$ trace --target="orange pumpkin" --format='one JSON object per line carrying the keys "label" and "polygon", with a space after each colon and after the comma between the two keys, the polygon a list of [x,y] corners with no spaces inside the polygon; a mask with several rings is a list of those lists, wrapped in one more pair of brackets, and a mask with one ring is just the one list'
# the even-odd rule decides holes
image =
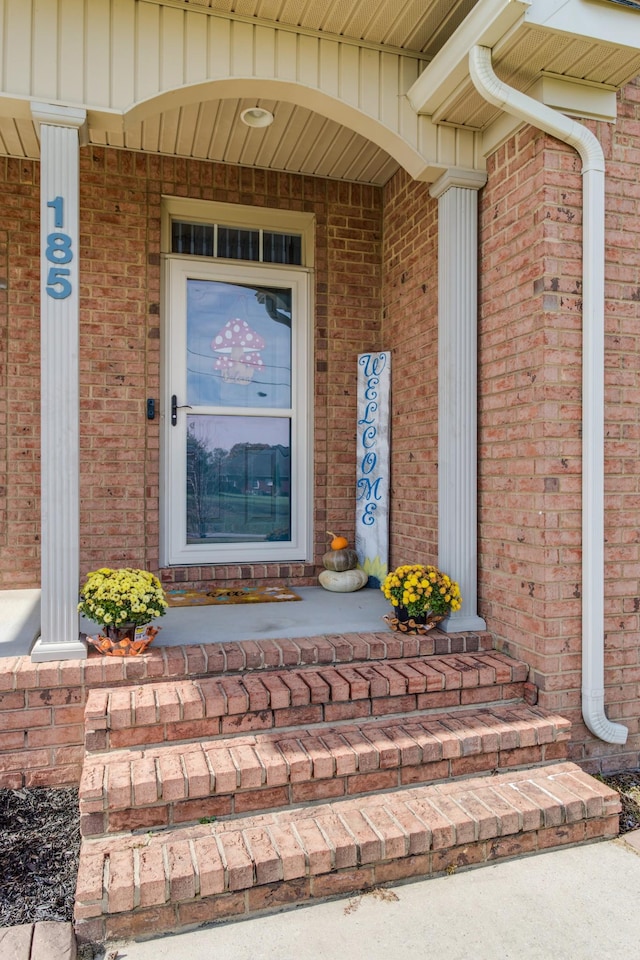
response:
{"label": "orange pumpkin", "polygon": [[344,536],[337,535],[330,531],[326,531],[332,538],[330,546],[332,550],[340,550],[346,548],[348,545],[348,541]]}

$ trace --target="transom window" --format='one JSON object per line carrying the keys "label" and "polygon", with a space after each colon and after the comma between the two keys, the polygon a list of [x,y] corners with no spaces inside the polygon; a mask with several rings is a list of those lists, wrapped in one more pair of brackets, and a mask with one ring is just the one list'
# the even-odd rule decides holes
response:
{"label": "transom window", "polygon": [[314,254],[313,235],[313,215],[263,207],[257,208],[233,204],[168,197],[163,199],[164,216],[162,222],[162,250],[165,255],[206,259],[291,266],[313,267]]}
{"label": "transom window", "polygon": [[291,265],[302,265],[302,235],[277,232],[259,229],[246,229],[218,224],[206,224],[173,219],[171,223],[171,253],[194,256]]}

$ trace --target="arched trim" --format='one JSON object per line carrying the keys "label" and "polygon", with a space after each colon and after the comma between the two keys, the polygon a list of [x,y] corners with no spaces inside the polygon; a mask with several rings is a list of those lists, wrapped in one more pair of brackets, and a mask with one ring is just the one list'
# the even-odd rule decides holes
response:
{"label": "arched trim", "polygon": [[[421,179],[425,168],[425,158],[405,139],[378,119],[336,97],[294,81],[285,81],[273,78],[253,78],[226,78],[195,83],[168,90],[132,105],[124,111],[124,128],[128,127],[165,111],[211,100],[248,98],[280,100],[309,109],[352,130],[366,138],[391,155],[413,178]],[[429,122],[427,118],[419,118],[423,122]]]}

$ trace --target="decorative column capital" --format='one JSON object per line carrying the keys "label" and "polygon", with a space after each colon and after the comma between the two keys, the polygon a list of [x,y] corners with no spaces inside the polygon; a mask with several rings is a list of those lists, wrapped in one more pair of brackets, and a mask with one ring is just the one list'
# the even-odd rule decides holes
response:
{"label": "decorative column capital", "polygon": [[429,194],[435,199],[439,199],[449,188],[456,187],[478,191],[487,183],[487,173],[470,169],[452,167],[448,169],[433,183],[429,189]]}
{"label": "decorative column capital", "polygon": [[79,129],[86,123],[87,113],[84,108],[80,108],[35,101],[31,103],[31,113],[34,120],[41,124],[69,127]]}

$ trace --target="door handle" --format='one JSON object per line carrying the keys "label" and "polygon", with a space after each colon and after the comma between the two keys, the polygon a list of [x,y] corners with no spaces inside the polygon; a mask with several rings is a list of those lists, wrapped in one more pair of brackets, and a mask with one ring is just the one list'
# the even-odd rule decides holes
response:
{"label": "door handle", "polygon": [[175,394],[171,396],[171,425],[176,427],[177,423],[177,411],[180,409],[192,409],[191,405],[178,405],[177,401],[177,397]]}

